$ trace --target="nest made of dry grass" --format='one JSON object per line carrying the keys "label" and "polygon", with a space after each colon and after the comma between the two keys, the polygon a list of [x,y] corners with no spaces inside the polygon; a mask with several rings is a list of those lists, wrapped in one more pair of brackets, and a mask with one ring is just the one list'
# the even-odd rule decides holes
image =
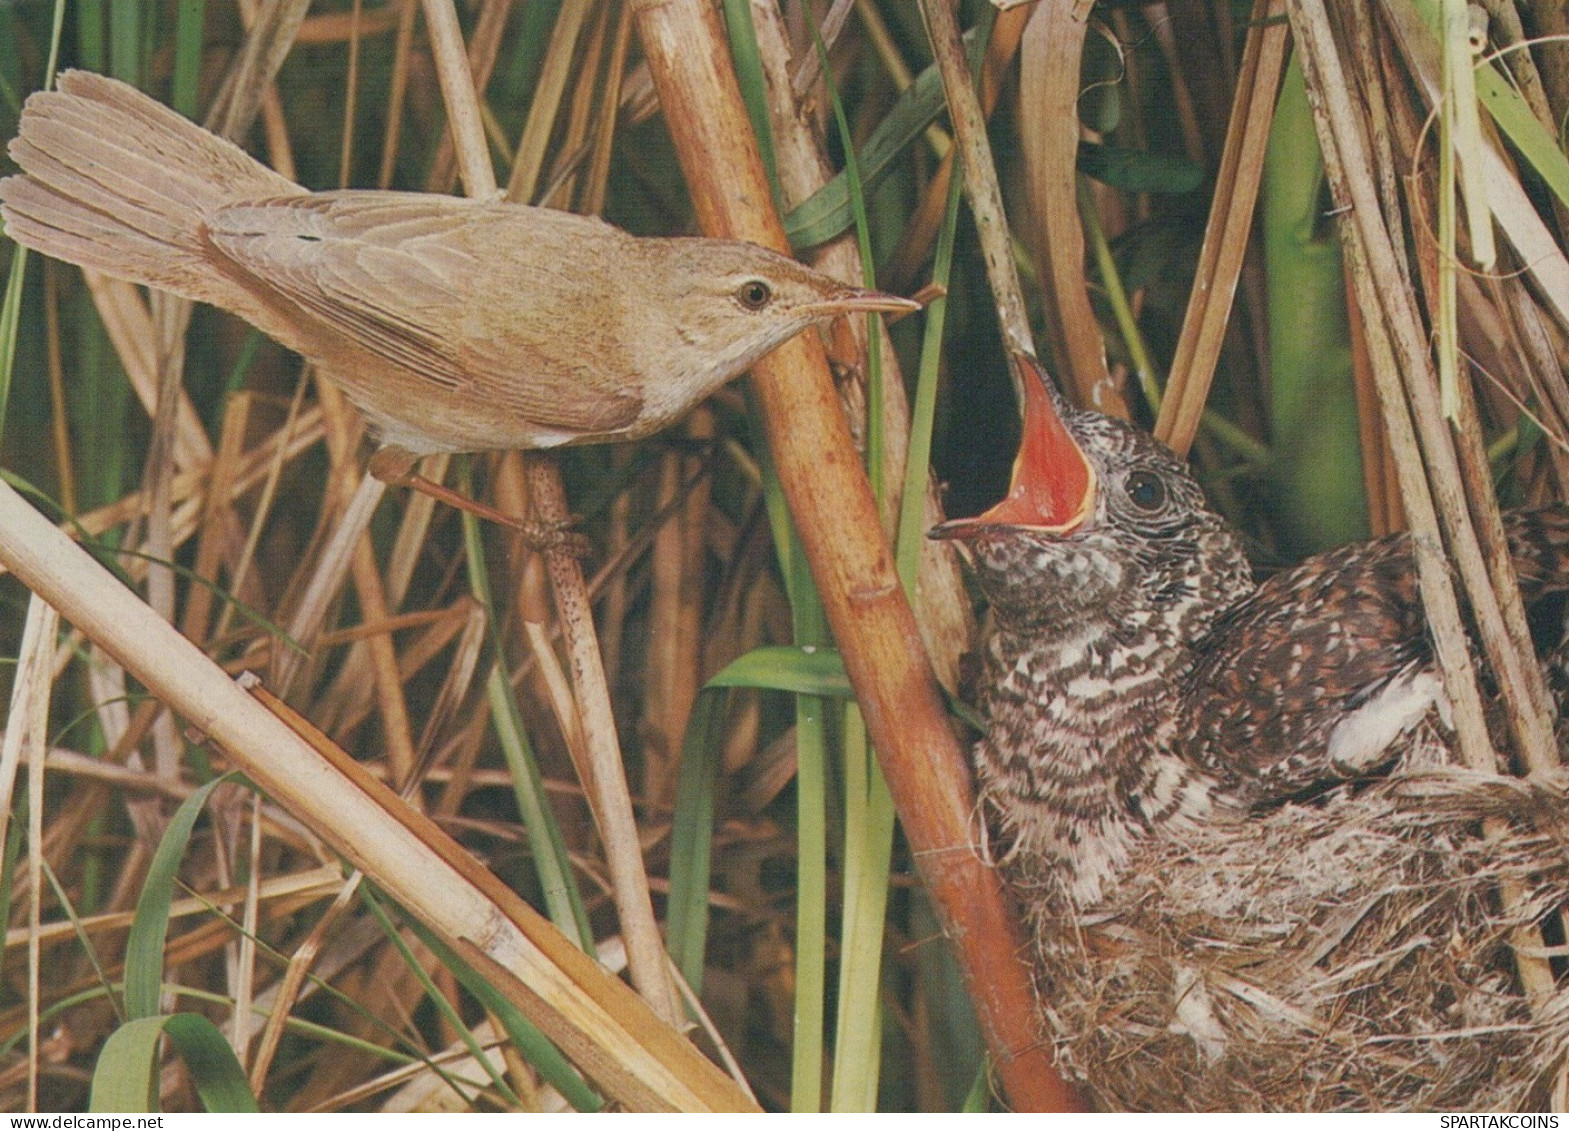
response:
{"label": "nest made of dry grass", "polygon": [[[1031,901],[1042,1004],[1062,1066],[1086,1082],[1100,1107],[1137,1110],[1513,1110],[1546,1102],[1569,1043],[1569,1001],[1561,993],[1532,1009],[1521,991],[1509,938],[1557,910],[1569,885],[1568,777],[1520,780],[1445,767],[1407,770],[1371,787],[1150,839],[1100,904],[1076,915],[1046,895]],[[1014,877],[1029,892],[1030,876]]]}

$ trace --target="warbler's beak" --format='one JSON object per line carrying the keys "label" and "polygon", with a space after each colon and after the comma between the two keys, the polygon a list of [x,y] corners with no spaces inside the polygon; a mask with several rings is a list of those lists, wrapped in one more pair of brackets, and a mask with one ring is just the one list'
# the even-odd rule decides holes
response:
{"label": "warbler's beak", "polygon": [[803,305],[802,312],[813,318],[825,318],[833,316],[866,313],[908,314],[922,309],[922,304],[913,300],[871,290],[847,287],[819,301]]}
{"label": "warbler's beak", "polygon": [[1049,377],[1036,359],[1021,352],[1012,357],[1024,389],[1024,417],[1020,450],[1014,463],[1009,493],[1000,503],[974,518],[950,520],[930,530],[929,537],[959,539],[975,537],[994,527],[1025,527],[1064,535],[1077,529],[1094,505],[1097,476],[1058,412],[1049,384]]}

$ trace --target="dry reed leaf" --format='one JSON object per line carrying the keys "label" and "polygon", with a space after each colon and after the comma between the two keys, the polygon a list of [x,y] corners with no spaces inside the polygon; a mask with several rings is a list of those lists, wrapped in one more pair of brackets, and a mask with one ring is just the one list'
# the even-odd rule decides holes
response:
{"label": "dry reed leaf", "polygon": [[1076,403],[1125,419],[1129,408],[1107,365],[1104,339],[1089,300],[1086,276],[1086,248],[1079,209],[1077,158],[1079,137],[1080,60],[1088,30],[1087,14],[1067,4],[1045,4],[1035,7],[1021,43],[1021,127],[1037,260],[1049,326],[1046,334],[1061,360],[1061,378]]}

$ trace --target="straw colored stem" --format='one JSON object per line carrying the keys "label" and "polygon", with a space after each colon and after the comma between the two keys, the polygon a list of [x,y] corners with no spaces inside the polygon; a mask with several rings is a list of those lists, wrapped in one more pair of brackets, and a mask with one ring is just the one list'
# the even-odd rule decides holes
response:
{"label": "straw colored stem", "polygon": [[[365,640],[371,661],[372,675],[390,767],[396,781],[406,781],[415,761],[411,724],[399,674],[397,654],[390,633],[375,633]],[[389,617],[386,594],[370,540],[362,536],[355,545],[350,564],[364,619],[371,623],[384,622]]]}
{"label": "straw colored stem", "polygon": [[[512,5],[512,0],[485,0],[468,43],[467,54],[475,91],[485,91],[493,72]],[[456,172],[453,133],[443,133],[427,182],[429,192],[450,192]],[[383,186],[391,182],[391,168],[384,167]],[[397,115],[388,115],[389,130]],[[389,147],[387,160],[391,160],[393,150]],[[395,108],[401,102],[401,91]]]}
{"label": "straw colored stem", "polygon": [[[383,481],[366,473],[362,478],[312,573],[289,624],[289,636],[308,649],[324,623],[327,612],[349,570],[355,549],[369,528],[370,520],[387,486]],[[287,649],[279,652],[272,678],[273,686],[286,695],[305,658],[299,650]]]}
{"label": "straw colored stem", "polygon": [[[146,303],[133,285],[92,272],[84,272],[84,276],[105,329],[139,400],[150,416],[155,414],[158,394],[157,362],[153,347],[159,337]],[[195,409],[182,389],[179,394],[175,456],[178,466],[186,469],[204,465],[211,459],[212,449]]]}
{"label": "straw colored stem", "polygon": [[[703,680],[703,621],[702,580],[711,476],[697,475],[688,491],[683,486],[698,469],[696,459],[673,451],[666,454],[661,478],[659,503],[662,510],[684,494],[684,501],[671,521],[663,524],[656,534],[652,552],[647,706],[645,710],[651,742],[645,743],[645,775],[643,793],[649,805],[665,805],[674,799],[681,748],[694,702]],[[696,442],[712,441],[714,431],[713,414],[701,409],[687,422],[687,435]]]}
{"label": "straw colored stem", "polygon": [[455,7],[449,0],[424,0],[423,6],[430,43],[457,152],[459,174],[467,195],[482,198],[493,196],[498,188],[484,141],[483,127],[473,80]]}
{"label": "straw colored stem", "polygon": [[534,92],[523,134],[520,140],[507,192],[508,198],[523,203],[532,203],[542,170],[545,153],[572,68],[576,45],[593,5],[585,0],[566,0],[557,19],[545,65]]}
{"label": "straw colored stem", "polygon": [[[1504,539],[1501,521],[1487,480],[1486,459],[1474,428],[1461,427],[1453,434],[1458,454],[1432,391],[1431,362],[1418,336],[1421,329],[1414,312],[1394,325],[1409,326],[1401,351],[1424,364],[1409,364],[1402,369],[1437,489],[1448,494],[1453,505],[1441,508],[1441,516],[1448,520],[1449,542],[1475,613],[1479,636],[1498,679],[1523,760],[1533,770],[1544,771],[1559,764],[1551,720],[1554,713],[1535,659],[1518,585]],[[1522,259],[1530,265],[1545,298],[1557,305],[1561,315],[1569,306],[1569,264],[1529,204],[1518,217],[1510,202],[1525,195],[1517,180],[1502,170],[1502,159],[1492,144],[1481,153],[1490,175],[1486,194]],[[1407,0],[1391,0],[1384,13],[1408,63],[1431,101],[1436,97],[1432,43],[1420,33],[1416,13]],[[1474,524],[1466,507],[1466,480],[1460,469],[1461,459],[1473,469],[1470,486],[1479,497]],[[1531,251],[1543,241],[1552,252],[1538,260]]]}
{"label": "straw colored stem", "polygon": [[1401,344],[1389,313],[1383,308],[1378,279],[1399,279],[1389,232],[1385,229],[1370,178],[1357,172],[1369,166],[1365,142],[1357,126],[1323,5],[1317,0],[1288,0],[1288,10],[1307,79],[1307,87],[1333,192],[1351,220],[1344,243],[1355,296],[1361,308],[1380,401],[1396,461],[1403,505],[1411,526],[1423,605],[1433,631],[1436,651],[1455,710],[1457,731],[1465,762],[1480,769],[1493,769],[1494,761],[1458,604],[1442,555],[1438,517],[1428,485],[1414,423],[1399,376],[1396,351]]}

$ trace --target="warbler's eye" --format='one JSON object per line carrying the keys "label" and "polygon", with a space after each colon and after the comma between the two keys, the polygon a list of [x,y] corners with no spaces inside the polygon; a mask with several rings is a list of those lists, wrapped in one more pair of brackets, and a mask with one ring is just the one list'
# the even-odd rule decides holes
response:
{"label": "warbler's eye", "polygon": [[744,282],[738,287],[735,293],[736,300],[747,310],[760,311],[772,301],[773,292],[767,283],[759,279],[752,279]]}
{"label": "warbler's eye", "polygon": [[1156,474],[1146,471],[1135,471],[1126,480],[1125,491],[1130,501],[1141,510],[1152,513],[1164,508],[1167,498],[1167,491],[1164,481]]}

